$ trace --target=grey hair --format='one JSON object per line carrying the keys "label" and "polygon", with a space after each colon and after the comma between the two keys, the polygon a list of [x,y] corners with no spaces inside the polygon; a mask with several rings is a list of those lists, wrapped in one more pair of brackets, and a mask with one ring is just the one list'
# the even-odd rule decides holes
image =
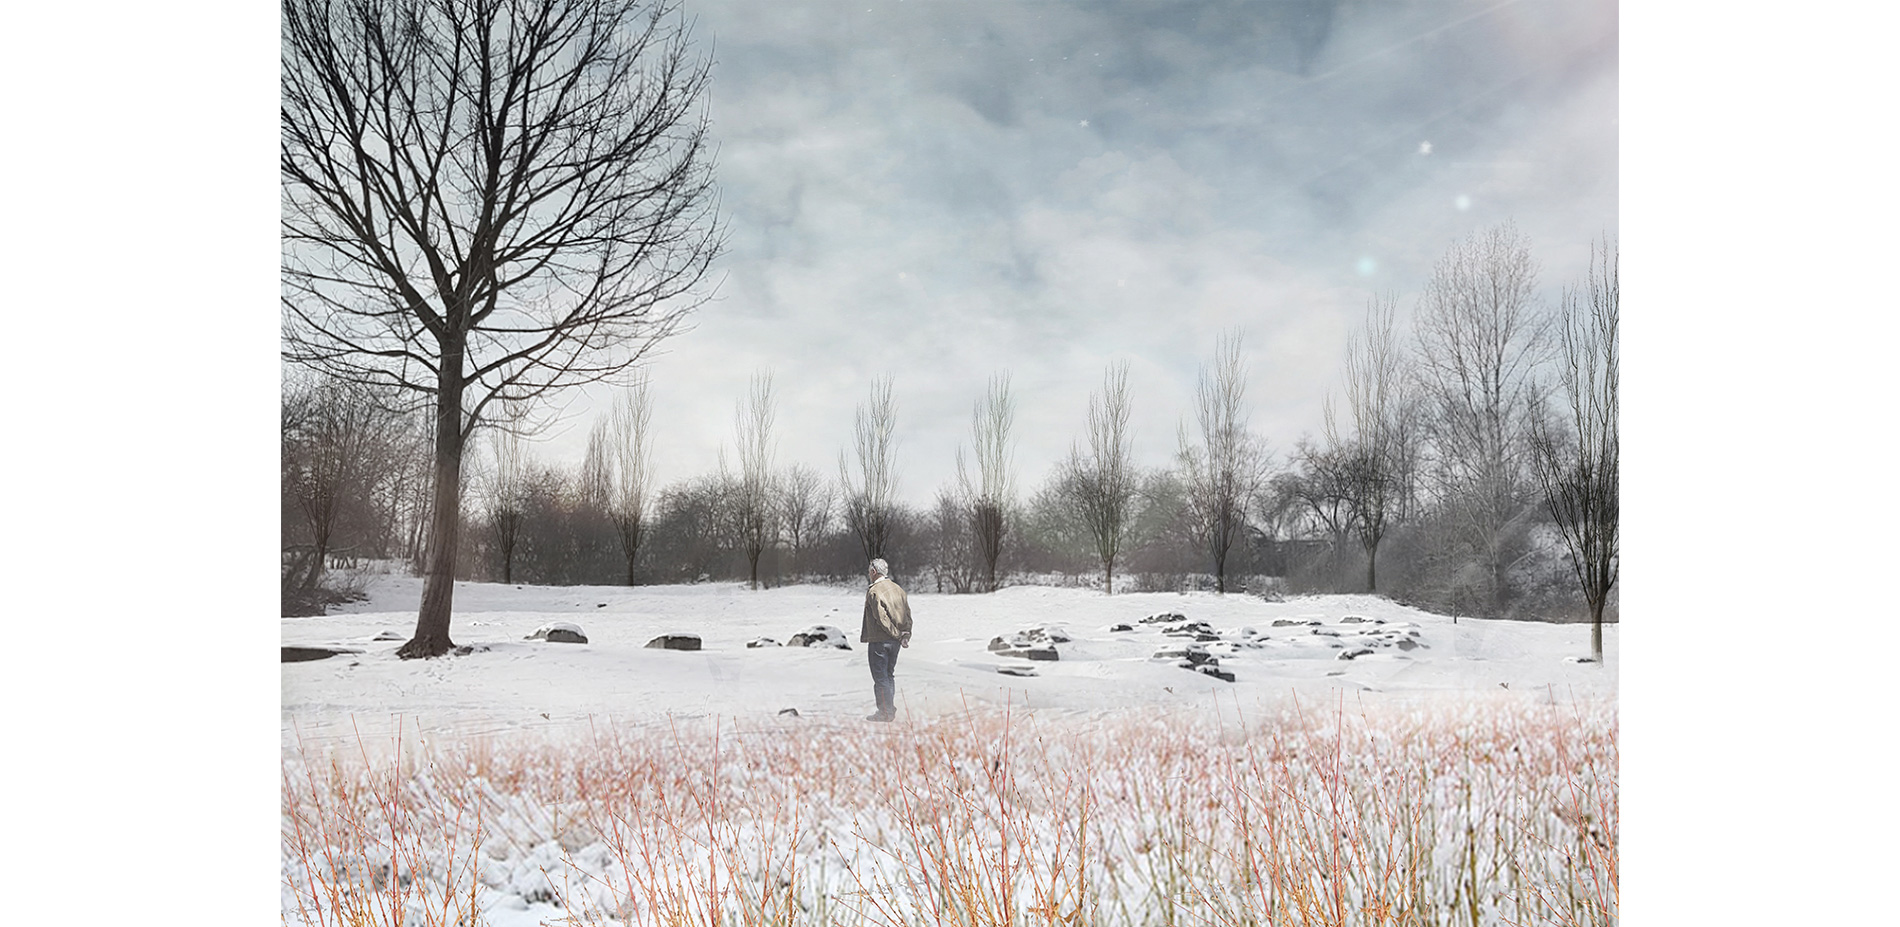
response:
{"label": "grey hair", "polygon": [[888,563],[882,558],[877,558],[870,561],[869,567],[880,576],[889,576],[890,574]]}

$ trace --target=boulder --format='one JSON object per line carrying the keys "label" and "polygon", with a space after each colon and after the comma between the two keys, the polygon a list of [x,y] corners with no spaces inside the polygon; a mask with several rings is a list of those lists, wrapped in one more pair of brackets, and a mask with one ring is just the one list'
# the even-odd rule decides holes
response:
{"label": "boulder", "polygon": [[1232,672],[1220,669],[1217,664],[1208,663],[1206,664],[1186,664],[1187,667],[1206,675],[1231,683],[1237,679]]}
{"label": "boulder", "polygon": [[1019,665],[1004,665],[998,667],[997,670],[1000,674],[1018,677],[1034,677],[1038,675],[1037,671],[1033,668]]}
{"label": "boulder", "polygon": [[1134,630],[1134,626],[1124,623],[1111,626],[1108,630],[1112,633],[1119,632],[1129,632]]}
{"label": "boulder", "polygon": [[588,639],[579,626],[569,622],[558,621],[543,625],[530,634],[526,639],[536,639],[554,642],[587,644]]}
{"label": "boulder", "polygon": [[1060,659],[1055,643],[1069,641],[1070,637],[1059,631],[1052,632],[1044,628],[1036,628],[1004,636],[995,637],[986,645],[989,651],[1000,656],[1015,657],[1038,661],[1056,661]]}
{"label": "boulder", "polygon": [[697,651],[701,649],[701,639],[698,635],[682,634],[667,634],[653,638],[644,646],[649,649],[664,649],[684,651]]}
{"label": "boulder", "polygon": [[389,630],[385,630],[378,633],[372,640],[377,641],[401,641],[408,640],[402,634]]}
{"label": "boulder", "polygon": [[760,637],[747,642],[745,646],[749,648],[775,647],[782,646],[774,640],[770,638]]}
{"label": "boulder", "polygon": [[1177,612],[1161,612],[1140,619],[1142,624],[1160,624],[1185,621],[1185,616]]}
{"label": "boulder", "polygon": [[1196,666],[1206,664],[1218,664],[1218,659],[1203,646],[1197,643],[1178,648],[1167,649],[1156,652],[1153,658],[1160,660],[1179,660],[1183,666]]}
{"label": "boulder", "polygon": [[1373,654],[1374,650],[1367,648],[1359,648],[1351,650],[1344,650],[1337,655],[1337,659],[1344,660],[1352,660],[1358,657]]}
{"label": "boulder", "polygon": [[849,640],[845,632],[837,627],[826,625],[813,625],[791,636],[788,640],[786,646],[799,647],[827,647],[844,650],[851,650]]}

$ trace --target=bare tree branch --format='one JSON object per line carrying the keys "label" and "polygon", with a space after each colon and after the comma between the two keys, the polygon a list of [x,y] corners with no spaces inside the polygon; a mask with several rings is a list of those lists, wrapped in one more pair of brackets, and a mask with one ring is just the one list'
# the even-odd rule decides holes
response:
{"label": "bare tree branch", "polygon": [[965,471],[960,448],[957,460],[958,480],[968,507],[976,554],[983,564],[985,592],[997,589],[997,566],[1009,527],[1007,520],[1013,503],[1014,481],[1011,465],[1010,432],[1014,417],[1014,403],[1009,391],[1010,377],[1006,371],[991,378],[985,399],[977,401],[972,414],[972,432],[978,476],[973,484]]}
{"label": "bare tree branch", "polygon": [[854,435],[857,478],[854,483],[852,471],[842,450],[839,459],[840,481],[844,496],[844,514],[847,525],[859,538],[867,560],[883,557],[895,527],[895,491],[898,474],[895,459],[895,405],[892,392],[893,376],[886,374],[873,380],[869,404],[857,408]]}
{"label": "bare tree branch", "polygon": [[1547,321],[1535,299],[1537,269],[1526,239],[1508,222],[1456,244],[1437,265],[1422,297],[1416,319],[1420,381],[1425,402],[1438,506],[1460,529],[1463,542],[1483,565],[1492,609],[1501,610],[1505,588],[1503,546],[1505,531],[1530,504],[1528,422],[1537,391],[1535,372],[1548,354]]}

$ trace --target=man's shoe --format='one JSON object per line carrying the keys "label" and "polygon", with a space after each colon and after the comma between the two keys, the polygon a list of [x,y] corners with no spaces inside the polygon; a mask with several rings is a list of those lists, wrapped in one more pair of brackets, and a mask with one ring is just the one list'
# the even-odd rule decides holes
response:
{"label": "man's shoe", "polygon": [[866,720],[876,722],[890,722],[894,720],[894,715],[887,715],[881,712],[878,712],[871,715],[866,716]]}

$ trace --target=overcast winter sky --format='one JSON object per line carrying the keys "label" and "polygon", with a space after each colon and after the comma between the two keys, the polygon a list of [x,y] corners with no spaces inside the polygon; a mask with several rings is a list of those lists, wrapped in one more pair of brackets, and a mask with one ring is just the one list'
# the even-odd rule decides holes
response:
{"label": "overcast winter sky", "polygon": [[[1254,426],[1279,453],[1321,427],[1322,397],[1338,385],[1345,343],[1375,292],[1396,294],[1403,318],[1446,246],[1474,231],[1510,219],[1532,240],[1548,302],[1582,273],[1593,237],[1618,233],[1618,29],[1616,4],[1596,0],[1322,0],[1056,2],[685,0],[697,40],[715,54],[711,107],[722,201],[732,234],[717,301],[653,363],[660,481],[712,471],[721,445],[734,445],[734,408],[755,372],[771,370],[778,390],[778,463],[804,462],[831,476],[875,375],[895,374],[902,497],[920,504],[953,478],[956,447],[969,444],[971,408],[994,373],[1009,372],[1018,400],[1016,467],[1022,491],[1032,491],[1082,430],[1088,398],[1111,360],[1129,360],[1138,456],[1145,466],[1169,461],[1198,376],[1223,330],[1243,331]],[[580,396],[564,430],[535,448],[544,460],[578,461],[592,412]]]}

